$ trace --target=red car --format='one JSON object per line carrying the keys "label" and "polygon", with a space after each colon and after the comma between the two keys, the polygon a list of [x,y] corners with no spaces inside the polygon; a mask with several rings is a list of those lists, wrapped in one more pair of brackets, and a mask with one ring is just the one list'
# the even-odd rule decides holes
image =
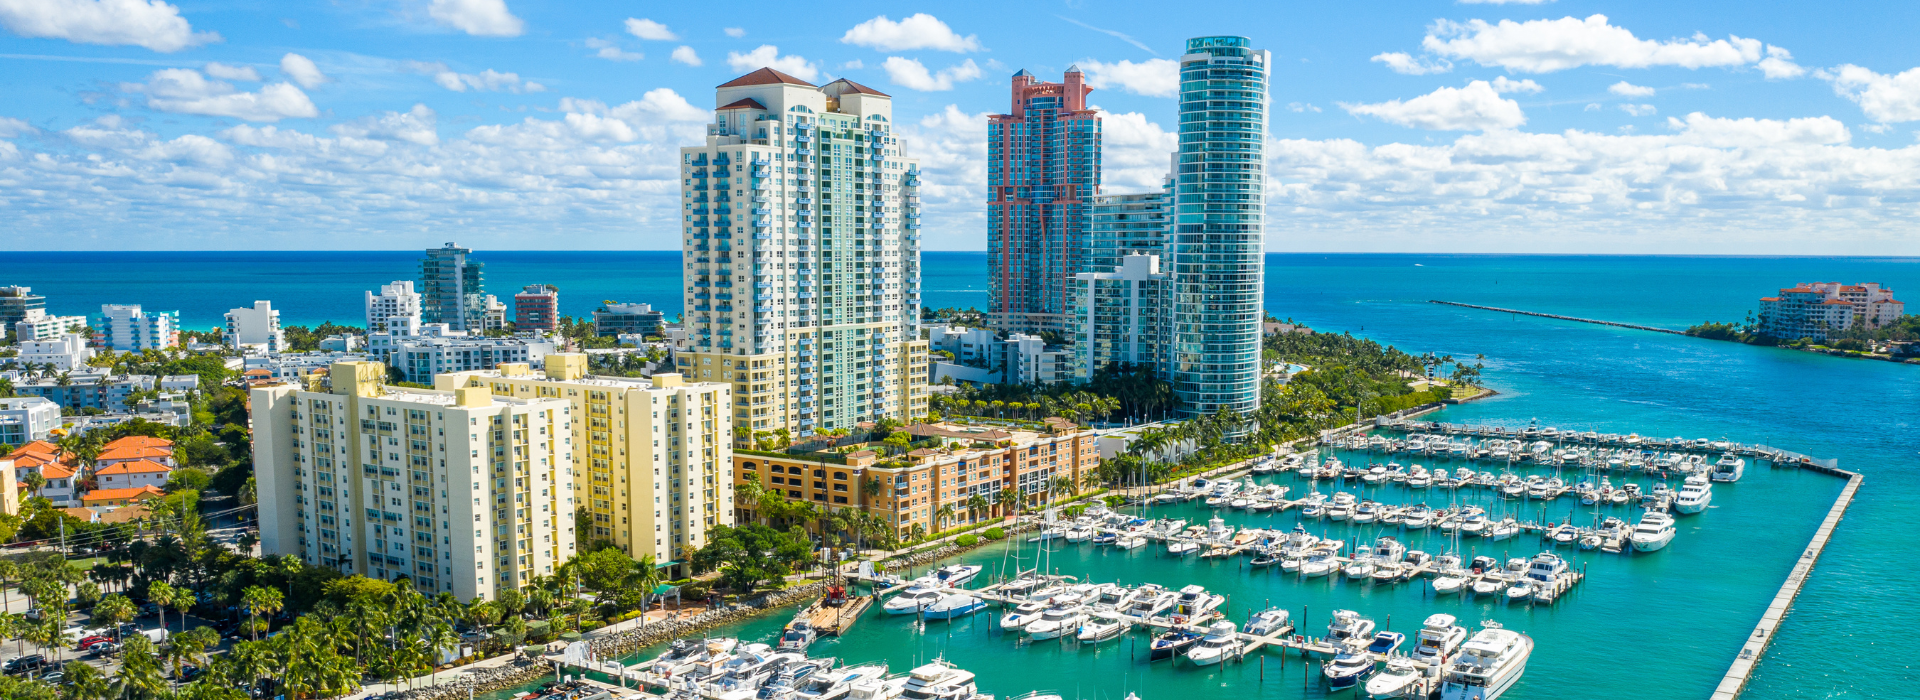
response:
{"label": "red car", "polygon": [[75,650],[85,650],[95,644],[102,642],[112,642],[111,638],[101,635],[92,635],[80,639],[75,646]]}

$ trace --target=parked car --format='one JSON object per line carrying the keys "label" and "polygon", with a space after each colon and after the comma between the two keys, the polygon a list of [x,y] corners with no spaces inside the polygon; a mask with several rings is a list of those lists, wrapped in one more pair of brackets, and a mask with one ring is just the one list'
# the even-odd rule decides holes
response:
{"label": "parked car", "polygon": [[31,654],[22,656],[13,657],[0,666],[0,670],[9,675],[15,675],[39,669],[47,665],[47,659],[41,654]]}
{"label": "parked car", "polygon": [[123,648],[120,643],[109,641],[95,643],[86,648],[87,653],[93,656],[108,656],[117,653]]}
{"label": "parked car", "polygon": [[74,648],[77,650],[84,650],[99,642],[108,642],[113,641],[109,637],[102,635],[89,635],[78,640]]}

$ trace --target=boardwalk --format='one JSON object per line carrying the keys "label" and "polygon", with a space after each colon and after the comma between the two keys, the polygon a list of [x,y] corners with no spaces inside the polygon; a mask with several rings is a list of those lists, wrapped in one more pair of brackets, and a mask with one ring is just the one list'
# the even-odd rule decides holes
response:
{"label": "boardwalk", "polygon": [[1678,335],[1687,335],[1682,331],[1642,325],[1599,320],[1486,306],[1439,300],[1430,300],[1430,303],[1539,317],[1626,328]]}

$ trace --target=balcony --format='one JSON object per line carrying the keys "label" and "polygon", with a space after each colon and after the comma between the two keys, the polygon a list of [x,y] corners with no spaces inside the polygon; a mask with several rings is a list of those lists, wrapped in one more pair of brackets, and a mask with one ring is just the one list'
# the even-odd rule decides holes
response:
{"label": "balcony", "polygon": [[804,220],[798,222],[797,226],[801,228],[813,228],[813,222]]}
{"label": "balcony", "polygon": [[794,148],[796,154],[805,156],[813,154],[813,150],[807,147],[802,146]]}

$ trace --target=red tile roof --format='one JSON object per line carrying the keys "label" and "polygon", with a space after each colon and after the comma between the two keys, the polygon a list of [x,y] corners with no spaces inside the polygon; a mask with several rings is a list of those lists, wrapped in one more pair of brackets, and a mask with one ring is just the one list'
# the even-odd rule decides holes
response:
{"label": "red tile roof", "polygon": [[99,475],[110,475],[148,473],[164,473],[171,472],[173,468],[148,460],[142,459],[117,463],[100,469],[95,473]]}
{"label": "red tile roof", "polygon": [[848,92],[875,95],[885,97],[890,97],[889,95],[850,80],[842,78],[831,83],[826,87],[845,84],[846,88],[843,92]]}
{"label": "red tile roof", "polygon": [[172,454],[172,447],[128,446],[103,450],[96,458],[96,462],[115,461],[123,461],[156,458],[170,458]]}
{"label": "red tile roof", "polygon": [[110,442],[103,446],[103,451],[125,447],[149,447],[170,449],[174,445],[173,441],[162,438],[143,436],[128,436]]}
{"label": "red tile roof", "polygon": [[757,101],[750,98],[743,98],[727,105],[719,107],[717,111],[721,111],[737,109],[753,109],[766,110],[766,107]]}
{"label": "red tile roof", "polygon": [[790,84],[808,87],[818,87],[812,84],[781,72],[768,68],[762,68],[717,86],[721,88],[777,84]]}
{"label": "red tile roof", "polygon": [[156,497],[164,495],[163,491],[151,485],[145,485],[135,488],[107,489],[98,489],[88,492],[82,499],[83,503],[88,502],[135,499]]}
{"label": "red tile roof", "polygon": [[40,454],[50,456],[59,455],[60,449],[57,445],[41,440],[35,440],[16,449],[8,456],[17,457],[29,454]]}

